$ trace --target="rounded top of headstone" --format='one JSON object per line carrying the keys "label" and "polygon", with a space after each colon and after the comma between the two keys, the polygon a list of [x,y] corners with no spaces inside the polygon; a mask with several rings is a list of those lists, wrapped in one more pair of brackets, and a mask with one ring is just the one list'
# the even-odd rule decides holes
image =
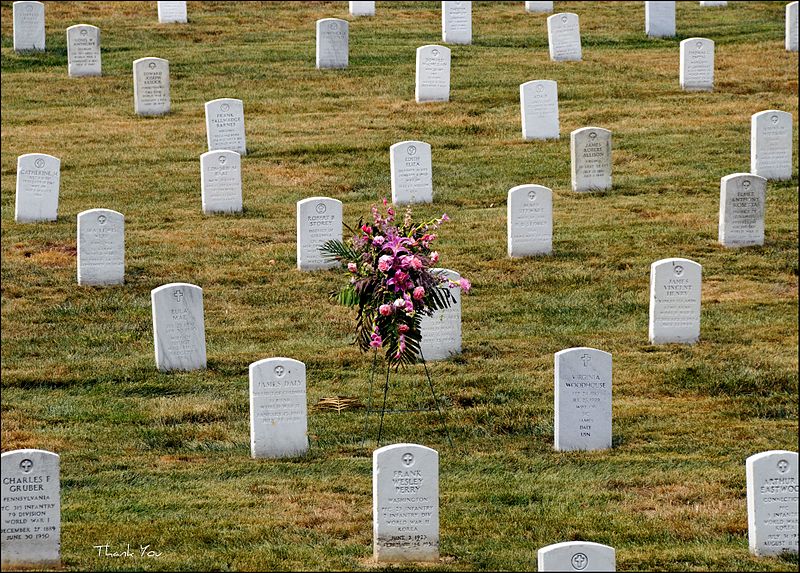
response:
{"label": "rounded top of headstone", "polygon": [[242,156],[237,152],[232,150],[220,149],[204,152],[200,157],[202,162],[204,163],[211,160],[217,160],[221,164],[225,164],[233,155],[235,158],[239,158]]}
{"label": "rounded top of headstone", "polygon": [[698,49],[702,49],[706,47],[713,46],[714,44],[713,40],[706,38],[696,37],[692,37],[681,41],[680,46],[694,47]]}
{"label": "rounded top of headstone", "polygon": [[763,186],[766,186],[767,182],[767,178],[750,173],[734,173],[721,177],[721,186],[724,186],[730,182],[738,180],[742,180],[741,184],[743,187],[748,188],[752,186],[752,183],[758,183]]}
{"label": "rounded top of headstone", "polygon": [[[566,355],[577,354],[592,355],[592,357],[600,357],[609,359],[612,359],[612,354],[608,352],[590,347],[571,347],[573,348],[564,349],[555,353],[554,357],[558,358]],[[589,359],[583,361],[588,365]]]}
{"label": "rounded top of headstone", "polygon": [[[403,151],[409,155],[418,155],[422,149],[427,149],[429,152],[431,147],[427,142],[412,140],[407,140],[396,143],[390,146],[390,152]],[[413,153],[410,151],[413,147]]]}
{"label": "rounded top of headstone", "polygon": [[34,166],[39,169],[44,168],[47,163],[55,162],[58,167],[60,164],[60,159],[49,154],[37,153],[29,153],[18,156],[18,164],[29,161],[33,162]]}
{"label": "rounded top of headstone", "polygon": [[518,195],[525,196],[529,202],[548,200],[547,199],[552,197],[552,191],[550,188],[536,184],[523,184],[511,188],[508,192],[508,201],[510,202],[512,198]]}
{"label": "rounded top of headstone", "polygon": [[151,298],[155,298],[157,296],[173,296],[177,302],[181,302],[185,293],[188,291],[192,291],[202,293],[202,288],[196,285],[188,283],[175,282],[177,283],[169,283],[158,287],[151,290]]}
{"label": "rounded top of headstone", "polygon": [[773,109],[771,110],[766,110],[756,113],[751,116],[753,121],[761,121],[768,120],[771,124],[776,124],[782,120],[791,123],[792,119],[791,113]]}
{"label": "rounded top of headstone", "polygon": [[19,5],[19,6],[31,9],[36,8],[44,8],[44,4],[41,2],[33,0],[20,0],[14,2],[13,5],[15,6]]}
{"label": "rounded top of headstone", "polygon": [[520,88],[526,88],[530,87],[534,88],[538,92],[542,92],[549,88],[557,88],[557,82],[553,80],[531,80],[520,84]]}
{"label": "rounded top of headstone", "polygon": [[547,18],[548,23],[552,21],[556,21],[562,23],[566,23],[572,20],[577,21],[578,17],[577,13],[558,13],[552,15]]}
{"label": "rounded top of headstone", "polygon": [[59,454],[49,451],[40,449],[28,448],[20,449],[3,452],[0,457],[4,459],[8,458],[12,458],[16,456],[21,456],[25,457],[30,456],[48,456],[54,459],[59,459]]}
{"label": "rounded top of headstone", "polygon": [[450,49],[444,46],[440,45],[424,45],[417,48],[417,54],[429,52],[431,56],[436,57],[449,57],[450,53]]}
{"label": "rounded top of headstone", "polygon": [[95,31],[100,29],[96,26],[88,24],[78,24],[70,26],[66,29],[68,33],[73,30],[78,30],[83,36],[90,30]]}
{"label": "rounded top of headstone", "polygon": [[599,137],[610,137],[612,132],[609,130],[604,128],[593,126],[589,126],[587,127],[579,128],[571,132],[571,137],[574,137],[586,134],[592,139],[595,139]]}
{"label": "rounded top of headstone", "polygon": [[146,66],[151,69],[154,69],[160,65],[167,66],[169,65],[169,61],[165,59],[156,57],[145,57],[134,60],[133,64],[134,68],[141,66]]}
{"label": "rounded top of headstone", "polygon": [[291,374],[295,372],[305,372],[306,367],[304,363],[295,359],[283,357],[273,357],[259,360],[250,364],[249,367],[250,374],[260,370],[269,376],[277,378],[284,378],[287,374]]}
{"label": "rounded top of headstone", "polygon": [[324,18],[316,21],[317,29],[320,30],[329,30],[333,31],[341,29],[345,30],[348,28],[349,24],[347,20],[340,19],[336,18]]}
{"label": "rounded top of headstone", "polygon": [[304,208],[310,204],[314,204],[314,208],[316,211],[317,204],[321,203],[319,202],[341,206],[342,202],[336,199],[328,197],[310,197],[297,202],[297,208]]}
{"label": "rounded top of headstone", "polygon": [[754,464],[766,464],[775,463],[775,469],[780,473],[787,473],[793,469],[797,469],[798,453],[786,450],[769,450],[749,456],[746,460],[746,466],[751,466]]}
{"label": "rounded top of headstone", "polygon": [[594,542],[572,541],[549,545],[539,549],[537,553],[539,559],[540,571],[544,560],[557,559],[556,563],[550,563],[556,567],[546,570],[557,571],[614,571],[613,565],[615,560],[615,548]]}
{"label": "rounded top of headstone", "polygon": [[397,453],[401,453],[401,461],[405,467],[412,467],[418,460],[419,456],[433,456],[438,459],[438,452],[434,449],[417,444],[407,443],[400,443],[398,444],[393,444],[382,447],[373,451],[373,459],[375,462],[378,458],[388,454]]}
{"label": "rounded top of headstone", "polygon": [[[87,218],[92,219],[90,218],[96,217],[98,218],[97,222],[103,225],[108,221],[108,218],[115,218],[124,219],[124,215],[118,211],[102,208],[93,208],[77,213],[77,219],[79,220]],[[102,222],[100,219],[102,217]]]}
{"label": "rounded top of headstone", "polygon": [[222,111],[228,111],[232,107],[243,107],[243,102],[241,99],[231,98],[218,98],[213,100],[208,101],[204,104],[207,111],[215,106],[219,106]]}
{"label": "rounded top of headstone", "polygon": [[683,276],[688,271],[692,269],[702,270],[702,265],[694,261],[683,258],[666,258],[653,262],[651,265],[651,272],[663,266],[672,268],[673,273],[677,276]]}
{"label": "rounded top of headstone", "polygon": [[460,280],[461,276],[458,272],[449,269],[443,268],[433,268],[429,271],[433,274],[439,275],[451,280],[456,281]]}

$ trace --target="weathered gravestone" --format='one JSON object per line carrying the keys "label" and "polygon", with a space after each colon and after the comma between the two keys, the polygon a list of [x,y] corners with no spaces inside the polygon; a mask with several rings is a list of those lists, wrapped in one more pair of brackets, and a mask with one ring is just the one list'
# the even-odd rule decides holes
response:
{"label": "weathered gravestone", "polygon": [[727,1],[700,1],[699,3],[701,7],[726,7],[727,5]]}
{"label": "weathered gravestone", "polygon": [[293,359],[280,357],[260,360],[249,365],[251,457],[256,458],[278,458],[299,456],[305,454],[308,448],[307,426],[306,375],[305,363]]}
{"label": "weathered gravestone", "polygon": [[787,5],[785,11],[785,47],[787,51],[798,51],[798,2],[794,1]]}
{"label": "weathered gravestone", "polygon": [[749,549],[751,553],[757,556],[774,556],[786,553],[798,554],[798,505],[800,489],[798,483],[798,453],[782,450],[772,450],[753,455],[746,459],[746,469]]}
{"label": "weathered gravestone", "polygon": [[327,18],[316,21],[316,69],[332,69],[347,68],[349,63],[349,24],[345,20],[333,18]]}
{"label": "weathered gravestone", "polygon": [[135,114],[140,115],[162,115],[170,112],[170,90],[169,61],[161,58],[147,57],[138,59],[133,62],[134,98]]}
{"label": "weathered gravestone", "polygon": [[792,117],[791,113],[775,110],[767,110],[751,115],[751,173],[755,174],[770,180],[787,180],[792,178]]}
{"label": "weathered gravestone", "polygon": [[427,143],[420,141],[403,141],[390,146],[390,163],[392,198],[392,202],[397,205],[432,202],[432,163],[431,146]]}
{"label": "weathered gravestone", "polygon": [[766,189],[767,180],[761,177],[746,173],[736,173],[721,178],[720,192],[719,229],[718,238],[720,243],[727,247],[740,247],[758,245],[763,245],[765,230],[765,211]]}
{"label": "weathered gravestone", "polygon": [[525,1],[525,8],[526,12],[533,13],[551,13],[553,10],[553,1]]}
{"label": "weathered gravestone", "polygon": [[571,165],[572,187],[573,191],[580,192],[604,190],[612,189],[611,131],[596,127],[587,127],[574,130],[570,135]]}
{"label": "weathered gravestone", "polygon": [[59,455],[48,451],[36,449],[20,449],[2,453],[1,457],[2,473],[2,564],[3,568],[47,568],[60,566],[60,533],[61,529]]}
{"label": "weathered gravestone", "polygon": [[159,23],[187,23],[187,2],[185,1],[157,1]]}
{"label": "weathered gravestone", "polygon": [[689,38],[680,42],[680,66],[679,79],[681,88],[686,91],[712,91],[714,86],[714,41],[703,38]]}
{"label": "weathered gravestone", "polygon": [[588,450],[601,450],[611,448],[612,444],[612,354],[600,350],[584,347],[563,350],[555,353],[554,386],[555,420],[554,427],[554,448],[559,451]]}
{"label": "weathered gravestone", "polygon": [[20,222],[55,221],[57,216],[60,180],[60,159],[46,154],[33,153],[19,156],[17,162],[16,196],[15,205],[15,221]]}
{"label": "weathered gravestone", "polygon": [[442,1],[442,41],[446,43],[468,45],[472,43],[472,1]]}
{"label": "weathered gravestone", "polygon": [[696,343],[700,335],[700,325],[702,266],[691,260],[680,258],[668,258],[651,263],[650,284],[649,338],[650,344],[676,343]]}
{"label": "weathered gravestone", "polygon": [[15,52],[41,52],[45,50],[45,24],[44,3],[36,1],[18,1],[13,3],[13,46]]}
{"label": "weathered gravestone", "polygon": [[241,212],[243,207],[242,202],[241,159],[237,152],[226,150],[216,150],[203,153],[200,158],[201,170],[201,187],[202,209],[204,214],[219,213]]}
{"label": "weathered gravestone", "polygon": [[507,200],[507,233],[508,253],[509,257],[520,257],[552,254],[552,189],[539,185],[518,185],[509,190]]}
{"label": "weathered gravestone", "polygon": [[370,1],[349,1],[349,11],[351,16],[375,16],[375,1],[374,0]]}
{"label": "weathered gravestone", "polygon": [[100,31],[98,27],[85,24],[81,24],[68,27],[66,32],[67,36],[68,71],[69,77],[98,76],[102,74],[100,42]]}
{"label": "weathered gravestone", "polygon": [[450,77],[451,55],[450,49],[439,45],[425,45],[416,49],[416,74],[415,99],[417,103],[426,102],[449,101],[450,87]]}
{"label": "weathered gravestone", "polygon": [[520,102],[523,140],[560,139],[557,82],[550,80],[535,80],[520,84]]}
{"label": "weathered gravestone", "polygon": [[550,58],[554,61],[582,61],[582,51],[578,15],[573,13],[560,13],[552,15],[547,18],[547,24]]}
{"label": "weathered gravestone", "polygon": [[119,212],[108,209],[91,209],[79,213],[77,217],[78,236],[77,243],[77,280],[79,285],[111,285],[124,283],[125,260],[124,237],[124,216]]}
{"label": "weathered gravestone", "polygon": [[208,151],[221,150],[231,150],[243,155],[247,153],[246,146],[243,104],[242,100],[229,98],[220,98],[205,103],[205,111]]}
{"label": "weathered gravestone", "polygon": [[342,202],[335,199],[323,197],[312,197],[297,202],[297,269],[302,270],[328,269],[339,266],[338,262],[323,258],[320,248],[329,240],[341,240],[343,223],[342,214]]}
{"label": "weathered gravestone", "polygon": [[373,556],[378,562],[438,561],[439,556],[439,482],[438,451],[424,446],[404,443],[385,446],[373,451]]}
{"label": "weathered gravestone", "polygon": [[[421,337],[420,348],[422,356],[425,361],[443,360],[461,353],[462,334],[461,329],[461,294],[460,287],[446,281],[443,285],[448,287],[455,301],[447,308],[436,311],[430,316],[423,315],[421,321]],[[457,282],[461,277],[459,273],[448,269],[435,268],[431,271]]]}
{"label": "weathered gravestone", "polygon": [[541,572],[573,572],[577,571],[592,572],[616,572],[616,563],[615,548],[597,543],[581,541],[572,541],[550,545],[539,549],[537,553],[538,565],[537,570]]}
{"label": "weathered gravestone", "polygon": [[202,289],[198,286],[186,283],[170,283],[151,290],[151,298],[156,366],[162,372],[177,370],[181,372],[206,368],[206,348]]}
{"label": "weathered gravestone", "polygon": [[676,34],[676,1],[645,1],[645,29],[647,36],[655,38],[666,37],[674,37]]}

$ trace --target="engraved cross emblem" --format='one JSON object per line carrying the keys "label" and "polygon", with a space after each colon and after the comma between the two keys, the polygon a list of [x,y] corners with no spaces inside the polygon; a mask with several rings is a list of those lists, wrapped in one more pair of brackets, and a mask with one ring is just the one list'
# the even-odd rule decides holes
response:
{"label": "engraved cross emblem", "polygon": [[581,570],[585,569],[588,565],[589,560],[587,556],[583,553],[577,553],[572,556],[571,561],[572,566],[577,570]]}
{"label": "engraved cross emblem", "polygon": [[585,353],[580,357],[583,362],[584,367],[588,367],[589,364],[591,360],[591,356],[586,353]]}
{"label": "engraved cross emblem", "polygon": [[789,469],[789,464],[787,460],[781,459],[777,464],[777,468],[780,473],[786,473]]}
{"label": "engraved cross emblem", "polygon": [[413,454],[409,453],[405,453],[402,457],[402,461],[405,466],[408,467],[412,466],[414,462],[414,458]]}
{"label": "engraved cross emblem", "polygon": [[184,296],[183,291],[179,289],[173,292],[173,296],[178,303],[182,302],[183,296]]}
{"label": "engraved cross emblem", "polygon": [[20,463],[19,467],[23,473],[29,473],[32,469],[33,464],[32,460],[28,459],[23,459]]}

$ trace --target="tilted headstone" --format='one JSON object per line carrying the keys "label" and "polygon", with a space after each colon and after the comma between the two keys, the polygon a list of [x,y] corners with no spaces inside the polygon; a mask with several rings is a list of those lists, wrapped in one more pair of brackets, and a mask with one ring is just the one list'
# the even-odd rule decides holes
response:
{"label": "tilted headstone", "polygon": [[551,13],[553,10],[553,1],[525,1],[525,8],[526,12],[533,13]]}
{"label": "tilted headstone", "polygon": [[537,553],[538,564],[537,571],[542,572],[573,572],[577,571],[594,572],[616,572],[616,563],[615,548],[597,543],[581,541],[572,541],[550,545],[539,549]]}
{"label": "tilted headstone", "polygon": [[416,75],[415,98],[416,102],[449,102],[450,86],[451,53],[449,48],[438,45],[425,45],[416,49]]}
{"label": "tilted headstone", "polygon": [[335,199],[324,197],[312,197],[297,202],[297,269],[302,270],[312,270],[333,268],[339,266],[338,262],[329,260],[323,257],[320,248],[329,240],[342,240],[343,221],[342,216],[342,202]]}
{"label": "tilted headstone", "polygon": [[553,233],[552,214],[552,189],[539,185],[518,185],[509,190],[507,201],[507,231],[508,253],[509,257],[521,257],[546,254],[552,254],[552,237]]}
{"label": "tilted headstone", "polygon": [[520,97],[522,128],[523,140],[560,139],[557,82],[550,80],[535,80],[520,84]]}
{"label": "tilted headstone", "polygon": [[787,5],[785,11],[785,47],[787,51],[798,51],[798,2],[794,1]]}
{"label": "tilted headstone", "polygon": [[686,91],[712,91],[714,86],[714,59],[715,47],[713,41],[705,38],[689,38],[680,42],[680,67],[679,78],[681,88]]}
{"label": "tilted headstone", "polygon": [[702,275],[702,265],[690,260],[681,258],[668,258],[651,263],[650,282],[649,338],[650,344],[675,343],[694,343],[699,340],[700,330]]}
{"label": "tilted headstone", "polygon": [[200,287],[186,283],[170,283],[151,290],[151,298],[156,366],[161,371],[186,371],[206,368],[206,348],[204,322],[203,293]]}
{"label": "tilted headstone", "polygon": [[442,41],[446,43],[468,45],[472,43],[472,1],[442,1]]}
{"label": "tilted headstone", "polygon": [[185,1],[157,1],[159,23],[187,23],[187,2]]}
{"label": "tilted headstone", "polygon": [[[459,287],[446,282],[441,285],[448,287],[455,301],[447,308],[437,310],[431,316],[423,315],[421,321],[421,337],[420,348],[423,360],[428,361],[442,360],[461,353],[462,332],[461,321],[461,292]],[[430,269],[435,274],[439,274],[454,281],[460,280],[460,274],[452,270],[440,268]]]}
{"label": "tilted headstone", "polygon": [[374,0],[370,1],[349,1],[349,11],[351,16],[375,16],[375,1]]}
{"label": "tilted headstone", "polygon": [[392,202],[397,205],[432,202],[432,157],[430,144],[420,141],[403,141],[390,146],[390,163],[392,198]]}
{"label": "tilted headstone", "polygon": [[438,561],[439,556],[439,473],[438,452],[425,446],[405,443],[389,445],[373,451],[373,557],[380,562]]}
{"label": "tilted headstone", "polygon": [[665,37],[674,37],[676,34],[676,1],[645,1],[645,29],[647,36],[656,38]]}
{"label": "tilted headstone", "polygon": [[124,236],[124,216],[119,212],[108,209],[91,209],[79,213],[77,217],[78,238],[77,243],[77,280],[79,285],[111,285],[124,283],[125,259]]}
{"label": "tilted headstone", "polygon": [[751,173],[755,174],[770,180],[787,180],[792,178],[792,113],[775,110],[767,110],[751,115]]}
{"label": "tilted headstone", "polygon": [[316,20],[316,69],[332,69],[347,68],[349,63],[349,24],[345,20],[333,18]]}
{"label": "tilted headstone", "polygon": [[205,110],[208,150],[232,150],[244,156],[247,152],[246,145],[243,104],[242,100],[229,98],[220,98],[205,103]]}
{"label": "tilted headstone", "polygon": [[45,51],[45,20],[44,3],[36,1],[18,1],[13,3],[13,46],[15,52],[40,52]]}
{"label": "tilted headstone", "polygon": [[60,455],[48,451],[36,449],[20,449],[1,453],[2,474],[2,537],[1,558],[3,568],[47,568],[60,566],[60,535],[61,531],[60,490]]}
{"label": "tilted headstone", "polygon": [[578,15],[573,13],[560,13],[552,15],[547,18],[547,24],[550,58],[554,61],[582,61],[582,50]]}
{"label": "tilted headstone", "polygon": [[20,222],[55,221],[57,216],[60,180],[60,159],[46,154],[33,153],[19,156],[17,162],[16,196],[15,209],[15,221]]}
{"label": "tilted headstone", "polygon": [[722,177],[720,187],[719,231],[718,236],[719,242],[726,247],[740,247],[758,245],[763,245],[765,232],[765,204],[767,179],[747,173],[737,173]]}
{"label": "tilted headstone", "polygon": [[162,115],[170,112],[170,90],[169,61],[161,58],[147,57],[138,59],[133,62],[134,94],[134,106],[136,115]]}
{"label": "tilted headstone", "polygon": [[102,72],[100,42],[100,31],[98,27],[84,24],[67,27],[68,76],[72,77],[91,76],[100,76]]}
{"label": "tilted headstone", "polygon": [[746,470],[749,548],[751,553],[757,556],[775,556],[787,553],[798,554],[798,505],[800,488],[798,482],[798,453],[782,450],[772,450],[749,456],[746,461]]}
{"label": "tilted headstone", "polygon": [[726,7],[727,5],[727,1],[700,1],[699,3],[701,7]]}
{"label": "tilted headstone", "polygon": [[587,127],[574,130],[570,135],[572,190],[578,192],[595,191],[612,189],[611,131],[596,127]]}
{"label": "tilted headstone", "polygon": [[308,448],[307,426],[306,373],[305,363],[293,359],[280,357],[260,360],[249,365],[251,457],[256,458],[278,458],[299,456],[305,454]]}
{"label": "tilted headstone", "polygon": [[219,213],[241,212],[243,207],[242,202],[241,159],[237,152],[226,150],[216,150],[204,153],[200,156],[202,209],[204,214]]}

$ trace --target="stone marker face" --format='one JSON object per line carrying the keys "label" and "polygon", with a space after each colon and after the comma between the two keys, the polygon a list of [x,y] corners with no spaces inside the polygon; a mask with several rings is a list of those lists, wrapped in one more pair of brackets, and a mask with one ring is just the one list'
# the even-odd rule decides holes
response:
{"label": "stone marker face", "polygon": [[187,5],[186,1],[157,1],[159,23],[187,23]]}
{"label": "stone marker face", "polygon": [[440,45],[425,45],[416,49],[416,76],[415,99],[417,103],[424,102],[449,101],[451,54],[450,49]]}
{"label": "stone marker face", "polygon": [[375,1],[373,0],[371,1],[350,1],[349,6],[350,16],[375,16]]}
{"label": "stone marker face", "polygon": [[256,458],[278,458],[299,456],[305,454],[308,448],[307,426],[306,373],[305,363],[293,359],[280,357],[260,360],[249,365],[251,457]]}
{"label": "stone marker face", "polygon": [[703,7],[723,7],[727,6],[727,1],[700,1],[699,4]]}
{"label": "stone marker face", "polygon": [[582,51],[578,15],[573,13],[560,13],[552,15],[547,18],[547,23],[550,58],[554,61],[582,61]]}
{"label": "stone marker face", "polygon": [[775,110],[768,110],[751,115],[751,173],[755,174],[770,180],[791,180],[792,170],[792,117],[791,113]]}
{"label": "stone marker face", "polygon": [[757,245],[763,245],[764,241],[765,219],[766,179],[747,173],[736,173],[721,178],[720,193],[719,231],[718,239],[721,244],[728,247],[739,247]]}
{"label": "stone marker face", "polygon": [[33,153],[19,156],[17,163],[16,197],[15,208],[15,221],[20,222],[55,221],[57,216],[60,180],[60,159],[46,154]]}
{"label": "stone marker face", "polygon": [[753,455],[746,459],[746,469],[749,549],[751,553],[757,556],[775,556],[784,553],[798,553],[798,463],[798,453],[782,450],[772,450]]}
{"label": "stone marker face", "polygon": [[91,209],[79,213],[77,217],[78,236],[77,243],[77,280],[79,285],[111,285],[124,283],[125,258],[124,241],[124,216],[119,212],[107,209]]}
{"label": "stone marker face", "polygon": [[2,567],[60,567],[60,482],[58,454],[38,449],[20,449],[2,453],[2,549]]}
{"label": "stone marker face", "polygon": [[439,557],[439,481],[438,452],[425,446],[404,443],[385,446],[373,451],[373,556],[378,562],[437,561]]}
{"label": "stone marker face", "polygon": [[209,151],[220,150],[233,150],[241,155],[246,155],[246,147],[243,104],[242,100],[229,98],[223,98],[206,102],[205,107],[207,138]]}
{"label": "stone marker face", "polygon": [[432,165],[431,146],[427,143],[420,141],[403,141],[390,146],[390,162],[392,197],[392,202],[396,205],[432,202]]}
{"label": "stone marker face", "polygon": [[650,286],[649,334],[650,344],[675,343],[695,343],[700,335],[701,286],[702,266],[691,260],[680,258],[668,258],[651,263]]}
{"label": "stone marker face", "polygon": [[70,77],[93,76],[101,76],[101,70],[100,30],[95,26],[83,24],[67,27],[68,74]]}
{"label": "stone marker face", "polygon": [[552,254],[552,189],[539,185],[519,185],[509,190],[507,201],[507,231],[508,253],[509,257],[521,257],[546,254]]}
{"label": "stone marker face", "polygon": [[645,27],[647,36],[656,38],[659,37],[674,37],[676,34],[676,1],[645,1]]}
{"label": "stone marker face", "polygon": [[572,541],[550,545],[539,549],[537,553],[538,563],[537,570],[541,572],[572,572],[576,571],[597,572],[616,572],[615,548],[596,543],[581,541]]}
{"label": "stone marker face", "polygon": [[520,84],[520,93],[522,128],[523,140],[559,139],[560,137],[557,83],[551,80],[535,80]]}
{"label": "stone marker face", "polygon": [[[456,301],[450,307],[436,311],[430,316],[423,315],[421,321],[421,338],[420,347],[422,355],[425,361],[443,360],[461,352],[462,335],[461,330],[461,292],[459,286],[450,286],[450,292]],[[435,268],[431,271],[457,282],[461,277],[459,273],[448,269]]]}
{"label": "stone marker face", "polygon": [[243,207],[242,202],[241,163],[240,155],[234,151],[222,150],[216,150],[203,153],[200,158],[201,170],[201,186],[202,208],[204,214],[219,213],[241,212]]}
{"label": "stone marker face", "polygon": [[533,13],[551,13],[553,10],[553,1],[525,1],[525,8],[526,12]]}
{"label": "stone marker face", "polygon": [[343,223],[342,214],[342,202],[335,199],[324,197],[311,197],[297,202],[297,266],[299,270],[306,270],[327,269],[339,266],[338,262],[324,259],[320,250],[324,243],[332,239],[341,240]]}
{"label": "stone marker face", "polygon": [[164,59],[152,57],[136,59],[133,63],[134,91],[134,99],[135,113],[139,115],[162,115],[170,112],[170,91],[169,62]]}
{"label": "stone marker face", "polygon": [[442,41],[446,43],[468,45],[472,43],[472,1],[442,1]]}
{"label": "stone marker face", "polygon": [[578,192],[594,191],[611,189],[612,185],[611,138],[611,131],[596,127],[587,127],[574,130],[570,135],[571,162],[572,178],[572,190]]}
{"label": "stone marker face", "polygon": [[13,44],[15,52],[41,52],[45,50],[45,25],[44,4],[37,1],[18,1],[13,3]]}
{"label": "stone marker face", "polygon": [[330,69],[347,68],[349,63],[349,24],[345,20],[333,18],[327,18],[316,21],[316,69]]}
{"label": "stone marker face", "polygon": [[712,91],[714,84],[714,41],[703,38],[690,38],[680,42],[680,71],[679,76],[681,88],[686,91]]}
{"label": "stone marker face", "polygon": [[796,1],[787,5],[785,11],[785,47],[787,51],[798,51],[798,2]]}
{"label": "stone marker face", "polygon": [[177,370],[184,371],[206,368],[206,349],[202,289],[198,286],[186,283],[170,283],[151,290],[151,297],[156,365],[161,372]]}

